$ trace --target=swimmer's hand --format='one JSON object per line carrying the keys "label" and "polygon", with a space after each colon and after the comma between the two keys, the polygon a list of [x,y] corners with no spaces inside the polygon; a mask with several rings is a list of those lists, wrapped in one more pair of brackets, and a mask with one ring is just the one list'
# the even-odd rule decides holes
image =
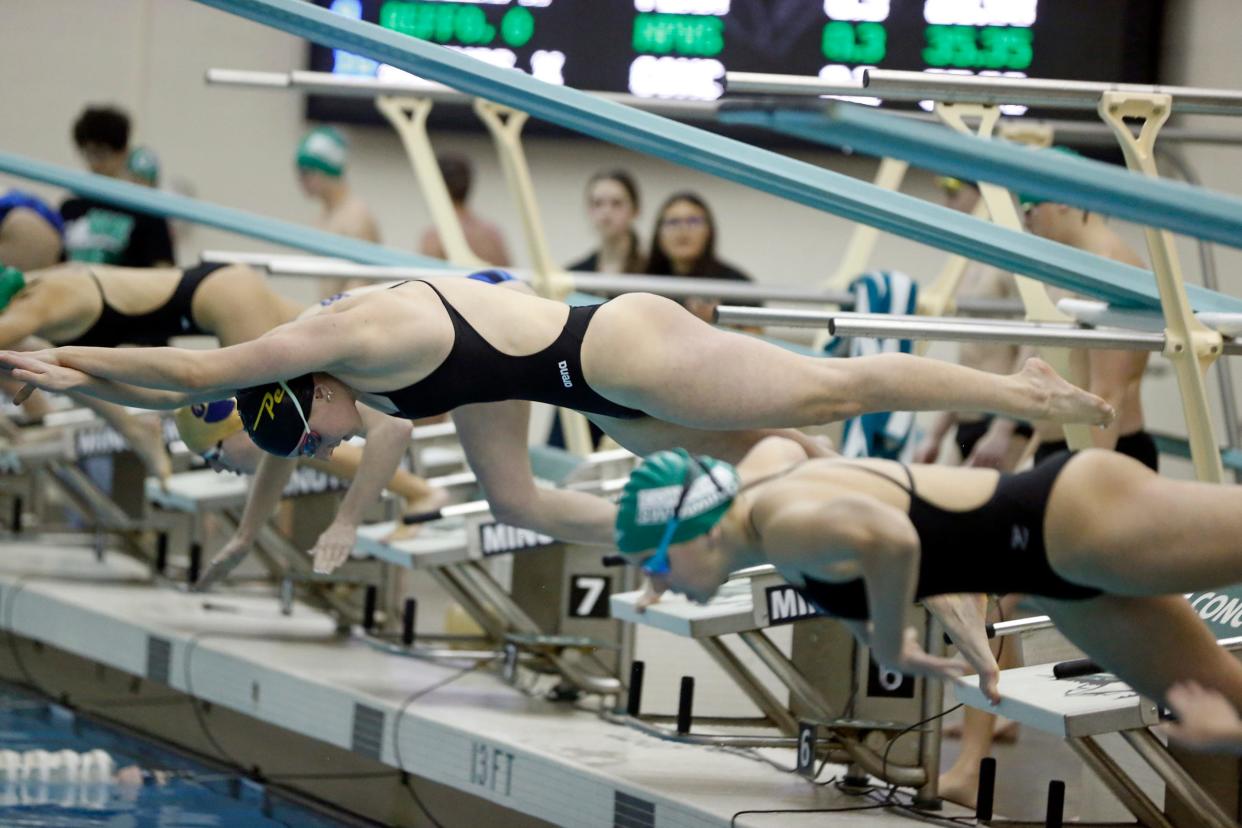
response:
{"label": "swimmer's hand", "polygon": [[924,606],[935,614],[940,621],[959,652],[978,676],[980,690],[992,704],[999,704],[1001,697],[999,690],[1000,671],[987,636],[986,620],[984,615],[985,599],[972,595],[953,594],[935,596],[924,600]]}
{"label": "swimmer's hand", "polygon": [[905,632],[903,646],[899,657],[890,663],[878,658],[885,667],[908,675],[944,678],[958,678],[967,672],[966,666],[960,662],[952,659],[933,656],[924,651],[918,642],[918,632],[912,627],[908,627]]}
{"label": "swimmer's hand", "polygon": [[1223,752],[1242,753],[1242,722],[1236,709],[1219,691],[1205,688],[1193,681],[1177,683],[1166,692],[1167,703],[1178,716],[1179,722],[1167,726],[1167,733],[1171,739],[1189,747]]}
{"label": "swimmer's hand", "polygon": [[248,537],[235,533],[212,559],[192,588],[194,592],[204,592],[223,579],[243,561],[249,552],[253,541]]}
{"label": "swimmer's hand", "polygon": [[0,369],[8,373],[13,379],[26,383],[14,398],[14,403],[21,404],[37,389],[58,392],[68,391],[89,384],[90,376],[75,369],[60,366],[56,361],[54,351],[26,352],[2,351],[0,355]]}
{"label": "swimmer's hand", "polygon": [[664,590],[654,585],[651,579],[647,579],[644,584],[643,590],[636,602],[636,608],[639,613],[643,612],[649,607],[657,603],[661,600]]}
{"label": "swimmer's hand", "polygon": [[316,574],[329,574],[347,561],[357,543],[357,524],[336,520],[319,537],[315,545],[309,552],[314,558],[313,568]]}

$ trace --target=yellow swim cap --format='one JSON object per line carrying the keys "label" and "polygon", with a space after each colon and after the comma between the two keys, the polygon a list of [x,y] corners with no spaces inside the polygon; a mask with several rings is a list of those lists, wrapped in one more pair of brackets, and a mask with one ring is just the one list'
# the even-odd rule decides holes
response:
{"label": "yellow swim cap", "polygon": [[174,420],[182,440],[193,453],[201,455],[209,451],[219,443],[236,433],[243,430],[243,423],[237,411],[234,398],[215,402],[195,404],[178,409],[174,414]]}

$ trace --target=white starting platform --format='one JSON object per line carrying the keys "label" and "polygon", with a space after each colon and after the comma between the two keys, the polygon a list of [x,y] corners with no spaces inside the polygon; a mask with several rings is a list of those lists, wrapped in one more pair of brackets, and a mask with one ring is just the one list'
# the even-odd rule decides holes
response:
{"label": "white starting platform", "polygon": [[372,558],[400,567],[413,570],[437,568],[460,563],[470,559],[466,530],[462,519],[449,518],[422,524],[417,533],[409,537],[394,539],[390,536],[402,525],[395,521],[368,524],[360,527],[353,555],[357,557]]}
{"label": "white starting platform", "polygon": [[1003,698],[999,705],[992,706],[979,691],[976,675],[953,680],[951,685],[958,700],[967,705],[984,709],[1033,728],[1067,739],[1095,736],[1159,724],[1157,705],[1139,696],[1134,690],[1111,674],[1100,673],[1067,679],[1056,679],[1052,663],[1005,670],[1001,673],[1000,688]]}
{"label": "white starting platform", "polygon": [[1003,670],[1000,680],[1001,703],[993,706],[981,695],[976,676],[955,679],[951,685],[959,701],[1065,739],[1067,743],[1144,826],[1171,828],[1176,824],[1131,775],[1100,746],[1099,737],[1117,732],[1178,798],[1195,825],[1207,828],[1230,828],[1236,824],[1189,773],[1170,754],[1162,741],[1148,728],[1160,722],[1158,707],[1112,674],[1101,673],[1058,679],[1053,673],[1053,663]]}
{"label": "white starting platform", "polygon": [[613,617],[624,622],[647,626],[684,637],[693,638],[706,638],[739,633],[758,629],[755,620],[749,580],[740,579],[726,583],[712,600],[704,604],[697,604],[680,595],[667,594],[658,602],[640,611],[636,605],[642,592],[624,593],[612,596],[610,605]]}
{"label": "white starting platform", "polygon": [[[360,640],[334,636],[334,620],[299,603],[284,616],[269,597],[237,594],[195,595],[136,583],[145,570],[117,555],[96,563],[86,550],[5,542],[0,560],[0,623],[10,633],[153,682],[261,722],[444,785],[496,806],[557,825],[589,828],[622,825],[638,828],[765,828],[774,824],[769,815],[740,813],[780,809],[811,812],[781,814],[778,824],[795,828],[823,825],[906,825],[904,818],[879,812],[844,813],[827,818],[823,810],[869,804],[742,755],[670,743],[606,722],[592,711],[530,697],[486,669],[471,672],[382,652]],[[302,756],[288,755],[284,772],[295,773]],[[770,754],[792,765],[794,750]],[[463,824],[440,812],[449,825]]]}

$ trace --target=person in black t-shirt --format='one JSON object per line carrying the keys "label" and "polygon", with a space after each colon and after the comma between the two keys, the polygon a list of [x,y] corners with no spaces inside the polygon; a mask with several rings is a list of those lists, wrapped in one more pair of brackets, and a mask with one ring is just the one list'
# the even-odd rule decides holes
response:
{"label": "person in black t-shirt", "polygon": [[595,173],[588,182],[586,190],[587,214],[599,238],[599,246],[586,257],[569,265],[567,271],[610,273],[642,273],[645,268],[645,261],[634,224],[640,210],[640,200],[637,184],[631,175],[622,168]]}
{"label": "person in black t-shirt", "polygon": [[[174,262],[171,235],[167,220],[89,198],[73,197],[62,203],[60,211],[65,223],[65,257],[70,260],[136,267],[168,266]],[[90,170],[97,174],[115,178],[126,178],[129,152],[130,122],[125,112],[109,107],[88,107],[74,124],[73,135],[76,146]]]}
{"label": "person in black t-shirt", "polygon": [[[684,191],[670,196],[661,207],[657,215],[647,270],[647,274],[683,277],[696,277],[754,282],[749,275],[717,258],[715,253],[716,233],[714,218],[705,201],[694,192]],[[707,297],[688,297],[680,303],[694,315],[711,323],[716,308],[720,303],[719,299]],[[759,303],[730,300],[731,304],[751,305]]]}

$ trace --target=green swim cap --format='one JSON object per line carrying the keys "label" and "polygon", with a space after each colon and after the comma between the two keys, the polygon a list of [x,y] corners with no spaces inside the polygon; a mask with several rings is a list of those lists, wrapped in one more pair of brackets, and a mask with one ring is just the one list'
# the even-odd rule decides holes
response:
{"label": "green swim cap", "polygon": [[297,447],[308,430],[307,422],[311,415],[314,391],[313,374],[306,374],[289,380],[265,384],[240,390],[236,396],[236,406],[244,427],[254,443],[266,452],[287,458]]}
{"label": "green swim cap", "polygon": [[15,268],[7,266],[0,266],[0,310],[6,308],[13,297],[27,285],[23,272]]}
{"label": "green swim cap", "polygon": [[[1019,203],[1024,210],[1054,200],[1052,199],[1028,194],[1018,193],[1017,196]],[[1067,155],[1077,157],[1082,157],[1080,153],[1069,147],[1061,145],[1057,145],[1042,151],[1049,152],[1057,152]]]}
{"label": "green swim cap", "polygon": [[343,174],[347,156],[347,143],[339,131],[330,127],[318,127],[305,134],[298,147],[296,161],[300,169],[317,171],[333,177],[338,177]]}
{"label": "green swim cap", "polygon": [[[649,454],[633,471],[622,492],[615,524],[615,542],[621,553],[634,554],[656,549],[664,545],[684,542],[709,532],[727,512],[740,486],[736,469],[728,463],[706,456],[693,457],[681,448]],[[665,537],[676,510],[678,510],[676,527],[666,542]]]}
{"label": "green swim cap", "polygon": [[160,168],[158,156],[150,148],[140,146],[132,149],[127,158],[127,170],[132,176],[153,186],[158,183]]}

